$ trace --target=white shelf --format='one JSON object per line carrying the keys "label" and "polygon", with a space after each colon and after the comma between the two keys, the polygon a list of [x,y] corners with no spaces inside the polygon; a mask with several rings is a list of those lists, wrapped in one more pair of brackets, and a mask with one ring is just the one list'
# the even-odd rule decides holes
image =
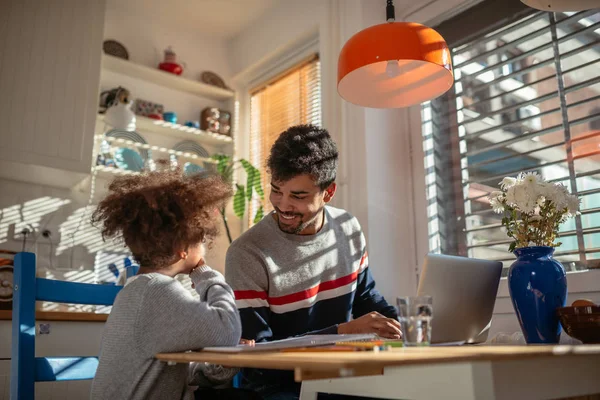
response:
{"label": "white shelf", "polygon": [[102,68],[136,78],[140,79],[172,89],[187,92],[201,97],[208,98],[220,101],[226,100],[234,97],[234,92],[229,90],[184,78],[158,69],[138,64],[113,56],[102,54]]}
{"label": "white shelf", "polygon": [[161,134],[166,136],[175,137],[183,139],[194,139],[208,144],[219,145],[229,144],[233,142],[233,139],[229,136],[218,134],[197,129],[178,124],[174,124],[161,120],[157,120],[140,116],[136,116],[136,131],[142,133],[146,131]]}
{"label": "white shelf", "polygon": [[104,140],[119,147],[126,147],[135,149],[138,148],[150,150],[154,152],[165,154],[174,155],[192,160],[202,161],[206,163],[217,164],[217,161],[210,158],[201,157],[196,154],[170,149],[154,145],[146,144],[135,142],[121,138],[107,137],[103,135],[96,135],[95,139],[99,141]]}
{"label": "white shelf", "polygon": [[[210,144],[212,145],[221,146],[233,143],[233,139],[228,136],[205,131],[178,124],[174,124],[161,120],[157,120],[140,116],[136,116],[136,132],[142,134],[146,132],[154,133],[170,137],[193,140],[197,140],[200,143]],[[103,122],[104,116],[99,114],[97,117],[98,121]]]}
{"label": "white shelf", "polygon": [[127,175],[139,175],[140,172],[125,170],[115,167],[109,167],[98,165],[93,167],[93,170],[96,171],[98,177],[110,179],[116,175],[122,176]]}

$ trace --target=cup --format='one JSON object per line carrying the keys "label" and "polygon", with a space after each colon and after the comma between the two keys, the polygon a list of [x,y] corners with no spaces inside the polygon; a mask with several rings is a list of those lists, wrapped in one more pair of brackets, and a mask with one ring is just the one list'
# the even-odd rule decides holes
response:
{"label": "cup", "polygon": [[432,296],[410,296],[408,297],[398,297],[397,302],[399,313],[399,319],[403,336],[403,341],[405,346],[426,346],[430,345],[431,339],[431,324],[433,316],[432,300]]}

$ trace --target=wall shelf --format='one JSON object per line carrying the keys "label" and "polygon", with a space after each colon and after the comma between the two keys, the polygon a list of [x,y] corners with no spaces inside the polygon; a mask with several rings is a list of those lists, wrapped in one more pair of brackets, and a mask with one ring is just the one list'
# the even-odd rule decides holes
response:
{"label": "wall shelf", "polygon": [[102,68],[111,71],[129,76],[135,78],[140,79],[172,89],[190,93],[200,97],[208,98],[220,101],[230,99],[234,97],[234,92],[232,91],[185,78],[176,75],[143,65],[137,64],[130,61],[104,54],[102,56]]}
{"label": "wall shelf", "polygon": [[218,162],[211,158],[202,157],[189,152],[179,151],[155,145],[139,143],[121,138],[107,137],[103,135],[96,135],[95,139],[99,141],[106,141],[117,147],[126,147],[134,149],[144,149],[161,154],[167,154],[185,158],[191,160],[200,161],[204,163],[217,164]]}
{"label": "wall shelf", "polygon": [[[170,137],[183,139],[196,140],[200,143],[202,143],[220,146],[233,143],[233,139],[229,136],[218,134],[197,129],[178,124],[174,124],[161,120],[157,120],[141,116],[136,116],[136,131],[141,134],[148,132],[154,133]],[[98,115],[98,120],[103,122],[105,116],[101,115]]]}

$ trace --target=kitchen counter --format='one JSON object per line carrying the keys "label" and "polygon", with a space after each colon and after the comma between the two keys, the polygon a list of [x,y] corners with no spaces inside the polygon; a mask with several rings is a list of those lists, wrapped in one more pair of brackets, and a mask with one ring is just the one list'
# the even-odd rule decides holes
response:
{"label": "kitchen counter", "polygon": [[[107,318],[109,314],[81,312],[69,312],[47,311],[36,311],[36,321],[73,321],[96,322],[106,322]],[[12,310],[0,310],[0,320],[12,320]]]}

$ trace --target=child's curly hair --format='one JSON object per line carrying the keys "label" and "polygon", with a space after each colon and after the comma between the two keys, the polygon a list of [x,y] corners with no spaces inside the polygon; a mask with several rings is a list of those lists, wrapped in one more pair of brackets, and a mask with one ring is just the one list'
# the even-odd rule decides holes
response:
{"label": "child's curly hair", "polygon": [[100,202],[92,217],[92,224],[101,224],[102,238],[122,238],[140,265],[158,269],[172,264],[178,260],[176,253],[200,242],[210,242],[218,233],[218,223],[219,211],[232,195],[232,187],[217,176],[209,174],[198,174],[190,176],[184,176],[177,170],[145,173],[140,175],[118,177],[110,184],[108,196]]}

